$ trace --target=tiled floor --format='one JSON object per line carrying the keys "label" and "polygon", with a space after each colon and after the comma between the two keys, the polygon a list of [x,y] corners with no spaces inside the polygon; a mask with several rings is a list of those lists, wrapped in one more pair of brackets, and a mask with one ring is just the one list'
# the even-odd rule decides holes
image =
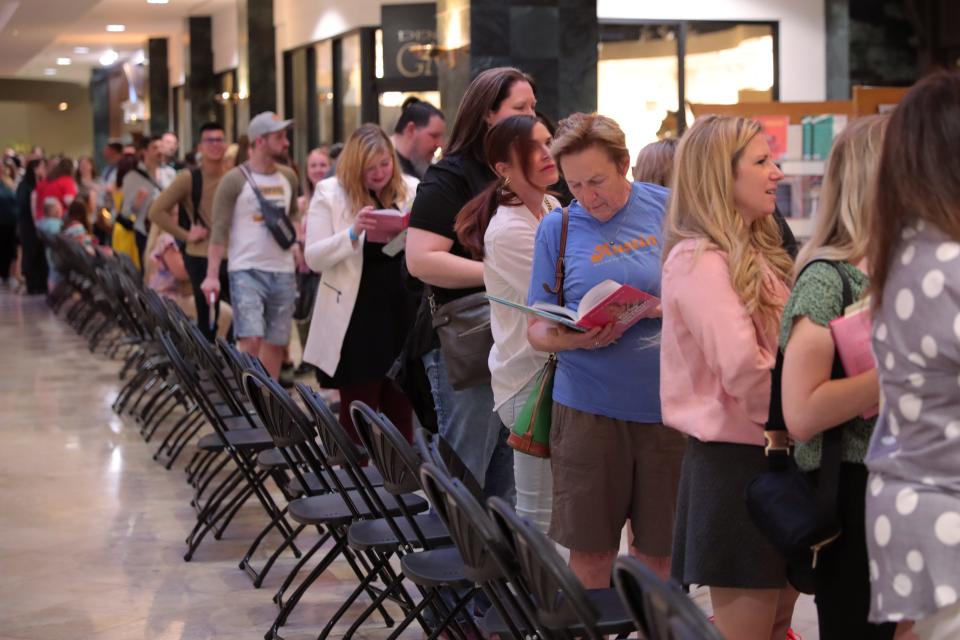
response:
{"label": "tiled floor", "polygon": [[[17,296],[0,291],[0,344],[2,348],[0,382],[0,640],[132,640],[260,639],[277,611],[270,598],[293,561],[289,557],[279,562],[261,589],[255,589],[236,563],[262,523],[262,514],[252,504],[245,508],[221,541],[206,540],[190,564],[183,561],[184,539],[194,520],[181,463],[167,472],[150,458],[153,448],[144,444],[135,427],[118,419],[109,407],[118,389],[117,365],[87,351],[85,343],[49,311],[42,298]],[[281,633],[288,640],[313,638],[353,587],[347,567],[337,566],[312,587]],[[815,611],[807,597],[798,606],[793,626],[807,640],[817,640]],[[374,619],[355,638],[385,638],[389,633]],[[422,638],[419,630],[408,630],[403,638]],[[703,590],[694,596],[704,603]]]}

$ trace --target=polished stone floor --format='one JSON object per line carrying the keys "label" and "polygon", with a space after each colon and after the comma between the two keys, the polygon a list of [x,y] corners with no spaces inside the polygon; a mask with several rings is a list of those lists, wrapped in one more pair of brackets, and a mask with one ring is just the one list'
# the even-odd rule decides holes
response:
{"label": "polished stone floor", "polygon": [[[264,520],[257,506],[246,506],[221,541],[206,540],[191,562],[183,562],[184,538],[195,520],[181,461],[168,472],[151,459],[153,448],[143,443],[135,426],[118,419],[109,408],[118,389],[118,364],[92,354],[66,324],[51,313],[42,298],[17,296],[0,291],[0,538],[0,640],[137,640],[259,639],[269,627],[277,610],[270,598],[293,561],[291,556],[281,560],[258,590],[236,564]],[[313,586],[281,632],[287,640],[314,638],[353,587],[352,576],[344,564],[336,567]],[[816,617],[809,597],[799,602],[793,626],[807,640],[817,640]],[[390,633],[375,619],[361,629],[356,638],[384,638]],[[407,630],[403,638],[422,638],[420,630]],[[701,604],[706,600],[703,590],[694,595]]]}

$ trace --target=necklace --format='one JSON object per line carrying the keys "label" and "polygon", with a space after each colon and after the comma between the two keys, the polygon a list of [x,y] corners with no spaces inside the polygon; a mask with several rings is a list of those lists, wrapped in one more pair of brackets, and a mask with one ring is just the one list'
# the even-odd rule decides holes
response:
{"label": "necklace", "polygon": [[[622,209],[617,215],[622,216],[616,229],[613,234],[607,242],[607,245],[612,248],[616,244],[616,239],[622,229],[627,217],[626,213],[626,209]],[[600,224],[606,224],[605,222]]]}

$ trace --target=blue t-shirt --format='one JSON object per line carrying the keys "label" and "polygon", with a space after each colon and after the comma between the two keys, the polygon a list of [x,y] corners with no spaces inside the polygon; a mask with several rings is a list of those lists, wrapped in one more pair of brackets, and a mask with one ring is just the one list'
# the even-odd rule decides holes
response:
{"label": "blue t-shirt", "polygon": [[[607,279],[632,286],[659,297],[661,280],[661,227],[669,190],[652,184],[634,182],[628,204],[604,224],[596,220],[574,200],[569,207],[569,225],[565,259],[564,297],[567,308],[576,309],[584,295],[594,286]],[[580,411],[634,422],[661,423],[659,392],[660,319],[644,319],[633,326],[614,344],[599,350],[578,349],[560,352],[553,393],[554,401]],[[543,289],[543,283],[553,284],[555,280],[555,264],[559,251],[562,217],[560,210],[556,210],[545,217],[538,228],[531,281],[528,292],[528,304],[539,302],[556,303],[556,297]]]}

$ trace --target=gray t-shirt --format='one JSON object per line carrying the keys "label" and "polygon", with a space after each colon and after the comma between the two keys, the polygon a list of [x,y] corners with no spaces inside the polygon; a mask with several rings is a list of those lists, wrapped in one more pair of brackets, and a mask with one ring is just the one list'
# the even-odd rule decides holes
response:
{"label": "gray t-shirt", "polygon": [[960,244],[927,222],[904,230],[902,242],[894,252],[881,306],[873,320],[873,343],[881,386],[882,406],[865,462],[870,472],[866,500],[866,527],[871,583],[871,620],[875,622],[921,619],[957,602],[960,587],[960,376]]}

